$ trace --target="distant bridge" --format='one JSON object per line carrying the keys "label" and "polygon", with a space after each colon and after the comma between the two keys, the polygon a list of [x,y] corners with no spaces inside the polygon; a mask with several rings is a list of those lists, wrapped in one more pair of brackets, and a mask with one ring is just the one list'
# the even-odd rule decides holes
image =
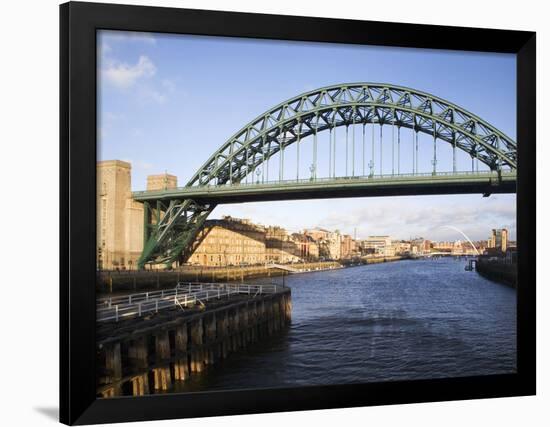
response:
{"label": "distant bridge", "polygon": [[[192,254],[196,237],[205,220],[218,204],[273,200],[307,199],[337,197],[363,197],[397,195],[448,194],[477,193],[487,195],[494,193],[514,193],[516,188],[517,144],[502,132],[479,117],[452,103],[432,95],[412,89],[388,84],[358,83],[329,86],[302,94],[286,101],[263,113],[227,140],[194,175],[185,187],[152,192],[134,192],[134,199],[143,203],[145,215],[144,248],[138,264],[141,269],[148,263],[164,263],[169,266],[176,261],[184,261]],[[471,171],[458,171],[457,152],[466,153],[471,159]],[[442,160],[437,151],[442,147],[451,149],[449,170],[437,169]],[[411,155],[405,166],[402,157],[407,141]],[[337,128],[344,128],[345,141],[337,141]],[[432,166],[431,172],[421,171],[420,164],[428,161]],[[419,144],[419,134],[428,135],[432,142]],[[323,132],[328,132],[328,141],[321,143],[317,135]],[[384,128],[391,129],[391,138],[384,139]],[[276,180],[270,179],[270,169],[279,176]],[[375,127],[379,127],[378,140],[375,144]],[[366,134],[371,133],[369,150]],[[288,152],[291,145],[296,152]],[[409,134],[405,139],[402,130]],[[357,128],[361,137],[356,138]]]}
{"label": "distant bridge", "polygon": [[435,256],[443,256],[464,257],[477,257],[477,255],[475,254],[454,253],[452,253],[454,252],[429,252],[431,253],[419,254],[415,254],[414,256],[418,258],[429,258]]}

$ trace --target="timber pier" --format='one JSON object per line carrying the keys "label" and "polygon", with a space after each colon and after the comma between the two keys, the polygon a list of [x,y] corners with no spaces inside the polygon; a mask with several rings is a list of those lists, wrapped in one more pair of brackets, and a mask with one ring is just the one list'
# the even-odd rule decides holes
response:
{"label": "timber pier", "polygon": [[284,329],[291,322],[291,289],[275,285],[258,285],[215,283],[181,283],[171,291],[148,292],[120,297],[104,298],[97,301],[97,337],[96,352],[98,371],[97,396],[104,397],[131,395],[137,396],[170,391],[175,382],[186,380],[221,362],[231,354],[253,343],[273,335]]}

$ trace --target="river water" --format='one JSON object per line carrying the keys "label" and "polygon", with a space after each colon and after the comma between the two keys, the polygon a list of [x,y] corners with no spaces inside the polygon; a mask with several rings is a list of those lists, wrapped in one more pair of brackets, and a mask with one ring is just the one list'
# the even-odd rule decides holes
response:
{"label": "river water", "polygon": [[[287,276],[284,284],[292,289],[292,324],[285,332],[234,354],[202,375],[194,377],[174,391],[180,392],[209,390],[334,384],[510,373],[516,370],[516,290],[483,278],[475,272],[464,271],[466,261],[447,258],[434,260],[408,260]],[[270,282],[272,279],[260,279],[255,282]],[[278,277],[274,283],[283,283]]]}

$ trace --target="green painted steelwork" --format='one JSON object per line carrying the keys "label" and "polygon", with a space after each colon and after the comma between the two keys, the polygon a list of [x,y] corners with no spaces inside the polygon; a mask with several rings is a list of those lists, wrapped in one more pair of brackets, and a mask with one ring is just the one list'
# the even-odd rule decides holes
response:
{"label": "green painted steelwork", "polygon": [[[179,189],[173,196],[177,199],[163,198],[167,205],[157,206],[155,224],[151,223],[151,206],[147,206],[145,215],[147,240],[138,264],[141,269],[147,263],[165,263],[169,265],[190,255],[193,243],[202,224],[217,202],[213,196],[206,204],[200,204],[201,196],[207,188],[216,188],[219,195],[233,191],[222,186],[239,186],[238,192],[242,186],[241,181],[261,166],[262,184],[269,180],[269,159],[279,153],[279,180],[269,191],[277,191],[277,185],[284,185],[284,154],[287,147],[297,142],[297,185],[308,185],[312,183],[299,184],[300,141],[310,135],[314,136],[314,162],[310,170],[317,186],[326,186],[328,182],[317,179],[317,135],[319,131],[329,130],[329,177],[345,186],[336,176],[336,127],[346,126],[346,172],[348,167],[348,127],[358,124],[372,124],[372,154],[369,166],[371,180],[374,176],[374,125],[380,125],[380,171],[376,180],[363,185],[393,185],[385,182],[382,172],[382,126],[392,125],[392,172],[394,165],[393,146],[394,142],[393,127],[398,127],[398,175],[400,171],[400,129],[413,129],[413,170],[418,176],[418,132],[433,136],[434,144],[432,186],[442,183],[436,170],[437,158],[436,141],[451,144],[453,148],[453,171],[456,172],[456,148],[461,149],[497,173],[500,179],[505,176],[515,181],[515,171],[517,163],[517,147],[513,140],[479,117],[450,102],[424,92],[395,85],[371,83],[354,83],[325,87],[299,95],[280,104],[254,119],[231,137],[215,152],[190,180],[184,190]],[[352,175],[355,175],[355,134],[352,143]],[[365,144],[363,131],[363,176],[365,167]],[[135,200],[145,200],[143,195],[134,192]],[[408,185],[421,185],[411,179]],[[461,176],[456,180],[468,178]]]}
{"label": "green painted steelwork", "polygon": [[485,171],[467,172],[447,172],[411,174],[393,174],[369,176],[353,176],[332,178],[308,179],[295,179],[260,183],[224,185],[212,185],[197,187],[190,186],[158,191],[150,191],[134,192],[133,197],[136,201],[149,202],[161,200],[165,201],[175,199],[192,199],[198,202],[215,200],[221,203],[241,203],[245,197],[247,201],[276,200],[286,200],[289,193],[318,193],[320,198],[331,190],[338,190],[342,197],[346,197],[345,192],[351,190],[364,190],[367,197],[371,188],[379,189],[410,186],[412,192],[423,186],[435,187],[455,184],[472,185],[478,185],[486,184],[488,188],[506,184],[516,184],[516,171]]}

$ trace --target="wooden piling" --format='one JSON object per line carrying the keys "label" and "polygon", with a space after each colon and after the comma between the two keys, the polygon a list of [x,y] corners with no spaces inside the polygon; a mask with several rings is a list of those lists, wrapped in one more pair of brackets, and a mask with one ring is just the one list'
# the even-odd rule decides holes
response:
{"label": "wooden piling", "polygon": [[108,374],[108,381],[114,385],[103,393],[104,397],[110,397],[122,395],[122,390],[120,382],[122,375],[121,350],[121,345],[119,341],[118,343],[111,344],[105,347],[105,364]]}
{"label": "wooden piling", "polygon": [[224,310],[222,313],[217,315],[217,336],[220,343],[220,356],[223,360],[227,357],[229,349],[229,318],[228,311]]}
{"label": "wooden piling", "polygon": [[189,369],[187,347],[188,349],[188,336],[187,325],[186,323],[177,327],[175,333],[175,357],[176,357],[174,365],[174,379],[177,381],[183,381],[189,378]]}
{"label": "wooden piling", "polygon": [[269,300],[265,302],[265,314],[267,322],[267,335],[270,336],[273,334],[274,328],[273,308],[273,304],[271,300]]}
{"label": "wooden piling", "polygon": [[273,320],[273,328],[274,332],[279,330],[281,325],[280,317],[280,311],[279,302],[275,297],[272,302]]}
{"label": "wooden piling", "polygon": [[204,370],[203,343],[203,319],[199,318],[191,324],[191,341],[193,348],[191,355],[191,363],[190,367],[191,373],[196,372],[201,372]]}
{"label": "wooden piling", "polygon": [[292,301],[289,293],[288,295],[284,295],[285,303],[285,319],[287,324],[289,324],[291,321],[292,305]]}
{"label": "wooden piling", "polygon": [[211,365],[215,363],[215,348],[214,344],[216,340],[216,314],[212,313],[210,316],[205,318],[205,341],[208,346],[205,352],[205,364]]}
{"label": "wooden piling", "polygon": [[154,377],[154,389],[166,391],[171,387],[171,375],[169,363],[171,355],[168,331],[162,331],[157,333],[155,337],[156,345],[156,365],[161,365],[153,369]]}
{"label": "wooden piling", "polygon": [[158,391],[167,391],[171,389],[173,381],[184,381],[204,371],[206,365],[212,366],[232,353],[274,333],[290,323],[292,304],[289,290],[275,294],[265,295],[258,298],[244,298],[235,302],[229,301],[228,306],[202,312],[197,312],[184,319],[136,334],[129,334],[115,343],[112,336],[100,347],[105,361],[98,383],[98,394],[104,397],[120,396],[124,392],[139,396],[149,394],[153,388]]}
{"label": "wooden piling", "polygon": [[149,394],[149,381],[147,372],[148,370],[148,356],[147,341],[145,337],[141,337],[131,342],[128,351],[129,361],[132,367],[132,370],[137,373],[142,372],[141,374],[137,375],[131,379],[133,394],[135,396],[139,396]]}

